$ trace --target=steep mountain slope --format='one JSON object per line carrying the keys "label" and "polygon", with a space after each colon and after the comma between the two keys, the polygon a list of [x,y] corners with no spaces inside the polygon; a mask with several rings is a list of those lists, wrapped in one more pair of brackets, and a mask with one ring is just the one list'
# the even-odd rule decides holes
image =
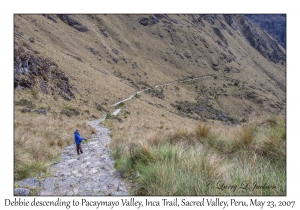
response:
{"label": "steep mountain slope", "polygon": [[231,116],[235,122],[246,121],[250,113],[285,113],[285,50],[278,45],[271,37],[242,15],[15,15],[15,86],[16,90],[15,95],[16,100],[20,100],[24,92],[17,89],[33,89],[46,99],[39,106],[52,106],[57,113],[64,103],[87,111],[82,114],[99,115],[97,108],[101,104],[108,109],[111,104],[139,90],[161,84],[184,79],[208,75],[215,76],[204,81],[196,81],[168,90],[160,89],[161,94],[154,92],[141,97],[144,102],[162,107],[166,111],[195,119],[212,119],[225,120],[221,116]]}
{"label": "steep mountain slope", "polygon": [[270,34],[273,38],[277,40],[277,41],[282,47],[286,48],[286,15],[284,14],[247,14],[245,16],[261,27],[264,30]]}
{"label": "steep mountain slope", "polygon": [[[192,194],[200,194],[207,184],[205,177],[228,180],[230,175],[235,180],[249,180],[255,183],[259,180],[269,183],[280,183],[280,191],[267,191],[257,195],[285,195],[285,143],[286,137],[284,117],[269,117],[269,115],[286,115],[286,51],[275,40],[258,26],[243,15],[173,15],[150,14],[142,15],[14,15],[14,138],[14,180],[32,177],[49,178],[49,167],[59,160],[62,149],[74,143],[73,132],[75,128],[80,128],[82,136],[91,139],[95,132],[87,122],[107,116],[102,124],[111,130],[111,154],[116,160],[116,166],[124,176],[123,171],[136,172],[134,168],[138,161],[158,160],[157,165],[162,166],[160,161],[164,160],[167,166],[171,165],[168,158],[174,154],[174,169],[188,172],[181,183],[190,183],[191,174],[190,169],[194,169],[197,186],[202,190]],[[132,194],[147,195],[146,189],[130,186],[130,191],[138,190]],[[155,176],[164,170],[156,169]],[[173,174],[182,176],[171,168]],[[270,177],[271,182],[266,181],[264,177]],[[215,171],[225,176],[220,177]],[[76,154],[71,149],[70,154]],[[158,184],[157,189],[163,188]],[[203,176],[199,177],[199,170]],[[168,186],[175,186],[166,182]]]}

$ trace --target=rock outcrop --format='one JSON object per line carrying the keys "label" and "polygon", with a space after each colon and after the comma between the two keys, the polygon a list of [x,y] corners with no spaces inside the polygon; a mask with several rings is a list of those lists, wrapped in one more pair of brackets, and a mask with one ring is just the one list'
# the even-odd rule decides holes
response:
{"label": "rock outcrop", "polygon": [[65,73],[61,71],[57,64],[48,57],[43,57],[37,56],[38,52],[30,51],[26,50],[21,46],[17,44],[14,51],[14,88],[25,89],[31,89],[36,88],[40,89],[43,93],[48,94],[56,94],[60,95],[63,99],[68,100],[74,99],[75,97],[71,90],[68,77]]}
{"label": "rock outcrop", "polygon": [[279,15],[277,14],[247,14],[246,17],[251,20],[255,23],[261,28],[266,31],[275,39],[276,39],[279,44],[284,48],[286,48],[286,15],[284,14]]}
{"label": "rock outcrop", "polygon": [[260,29],[243,15],[238,15],[233,18],[239,27],[241,31],[251,46],[257,50],[262,55],[266,58],[273,62],[278,63],[280,62],[284,64],[286,63],[286,56],[284,52],[280,48],[278,44],[275,40],[270,38],[264,31]]}

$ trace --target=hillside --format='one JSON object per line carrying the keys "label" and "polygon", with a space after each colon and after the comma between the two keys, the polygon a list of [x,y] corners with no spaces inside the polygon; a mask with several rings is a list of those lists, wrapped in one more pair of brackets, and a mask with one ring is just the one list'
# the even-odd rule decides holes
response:
{"label": "hillside", "polygon": [[[222,130],[231,130],[259,121],[258,125],[266,125],[266,119],[272,115],[285,116],[286,110],[286,51],[271,36],[243,15],[207,15],[185,14],[107,15],[34,15],[16,14],[14,18],[14,95],[15,113],[14,117],[15,147],[15,181],[36,175],[42,171],[46,171],[52,163],[56,161],[62,148],[73,143],[73,132],[76,127],[81,128],[83,136],[90,136],[92,129],[87,122],[107,115],[107,119],[102,123],[111,130],[113,153],[116,158],[121,158],[124,151],[129,152],[132,145],[149,140],[154,141],[166,135],[175,135],[178,130],[189,132],[202,122],[210,126],[217,126],[218,133]],[[118,108],[122,109],[117,116],[111,115]],[[131,96],[130,100],[111,106]]]}
{"label": "hillside", "polygon": [[[248,117],[251,112],[259,112],[285,113],[285,51],[263,31],[254,25],[241,15],[232,16],[228,15],[82,15],[74,16],[62,15],[15,15],[15,62],[19,63],[29,61],[29,73],[15,73],[15,89],[34,89],[46,96],[52,106],[56,105],[54,98],[65,99],[65,103],[69,103],[96,111],[95,103],[109,106],[115,102],[141,89],[178,80],[208,75],[213,75],[217,78],[185,85],[178,91],[164,92],[165,99],[156,98],[154,101],[169,110],[181,114],[175,107],[187,101],[192,102],[210,100],[212,107],[227,113],[240,120]],[[79,31],[75,23],[80,23],[85,30]],[[153,100],[148,94],[143,100],[149,102]],[[16,90],[16,98],[24,93]],[[17,61],[18,56],[21,61]]]}
{"label": "hillside", "polygon": [[279,44],[286,49],[286,15],[284,14],[246,14],[248,15],[244,15],[251,20],[259,26],[269,34],[275,39],[276,39]]}

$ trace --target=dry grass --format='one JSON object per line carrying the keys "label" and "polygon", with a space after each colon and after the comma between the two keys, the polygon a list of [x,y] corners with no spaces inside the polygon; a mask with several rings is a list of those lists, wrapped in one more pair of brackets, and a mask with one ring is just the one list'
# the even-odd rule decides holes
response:
{"label": "dry grass", "polygon": [[255,135],[255,126],[251,125],[244,125],[236,131],[236,136],[233,140],[233,142],[232,146],[233,150],[238,149],[242,147],[243,148],[249,148],[254,141]]}
{"label": "dry grass", "polygon": [[262,150],[263,154],[270,158],[272,160],[281,160],[285,161],[286,159],[286,131],[285,118],[277,117],[273,116],[266,121],[270,123],[269,128],[265,133],[264,140],[262,143],[261,148],[261,152]]}
{"label": "dry grass", "polygon": [[[232,127],[226,126],[214,126],[202,123],[197,126],[192,130],[178,128],[172,132],[159,130],[147,139],[140,139],[137,144],[133,134],[130,135],[131,139],[130,147],[125,137],[117,142],[113,139],[112,149],[116,152],[116,145],[118,150],[118,157],[116,157],[116,167],[128,174],[128,179],[138,183],[139,187],[135,189],[132,193],[136,195],[285,195],[286,183],[284,182],[285,172],[285,141],[282,137],[285,129],[284,122],[280,119],[275,118],[276,126],[270,127],[266,127],[257,122],[248,125]],[[221,189],[214,186],[218,183],[221,183],[240,186],[244,182],[252,186],[256,183],[267,183],[278,188],[277,189],[259,190],[243,190]],[[138,177],[131,175],[137,172],[141,175]],[[200,135],[202,140],[198,141]]]}
{"label": "dry grass", "polygon": [[[174,81],[192,76],[196,77],[215,73],[218,79],[210,78],[188,83],[182,83],[161,88],[166,98],[160,99],[144,92],[125,103],[122,109],[132,113],[120,122],[112,119],[103,122],[112,129],[112,148],[117,161],[117,166],[129,171],[132,165],[129,153],[131,143],[140,145],[133,151],[132,160],[137,161],[141,157],[151,157],[155,160],[161,160],[158,154],[163,153],[165,157],[178,157],[189,151],[180,168],[175,161],[158,162],[151,174],[151,180],[158,178],[160,184],[165,184],[172,189],[167,192],[157,186],[145,187],[150,194],[204,194],[209,192],[202,189],[205,184],[200,177],[198,158],[203,158],[199,152],[199,144],[203,144],[205,148],[211,150],[204,165],[208,170],[209,177],[224,176],[223,170],[229,172],[231,164],[224,163],[220,159],[237,155],[240,148],[265,148],[258,151],[269,151],[274,146],[279,145],[283,148],[285,133],[281,133],[280,141],[277,134],[271,134],[263,141],[259,141],[250,128],[238,128],[237,136],[229,129],[225,132],[217,131],[208,124],[203,124],[195,128],[199,121],[177,115],[177,110],[170,104],[179,101],[187,101],[195,103],[198,96],[202,99],[209,100],[213,107],[227,112],[231,115],[240,119],[244,117],[249,118],[270,110],[278,112],[277,108],[269,105],[282,104],[281,113],[285,113],[285,92],[279,89],[262,70],[266,71],[281,83],[285,85],[285,66],[271,63],[252,48],[245,39],[234,31],[232,36],[224,30],[223,34],[228,43],[229,48],[220,47],[217,43],[217,37],[213,35],[211,27],[187,27],[186,16],[169,15],[172,19],[177,19],[181,24],[169,24],[170,29],[168,33],[162,21],[151,27],[143,27],[137,21],[145,15],[78,15],[74,17],[91,30],[85,33],[81,33],[59,20],[55,23],[41,15],[15,15],[14,24],[22,36],[15,36],[15,42],[28,44],[43,57],[50,57],[68,77],[76,99],[68,101],[38,92],[33,96],[29,91],[15,90],[15,102],[25,99],[32,102],[37,107],[46,107],[48,112],[47,117],[31,113],[19,114],[20,106],[15,106],[15,180],[29,175],[25,168],[38,168],[32,171],[46,171],[53,158],[57,157],[61,148],[73,142],[73,130],[77,127],[81,127],[83,137],[93,132],[85,125],[91,116],[101,117],[105,113],[97,110],[94,103],[98,103],[111,113],[113,109],[111,105],[129,96],[146,87]],[[81,112],[76,119],[60,115],[62,107],[71,107]],[[249,90],[256,92],[264,101],[264,107],[257,103],[258,98],[247,98]],[[246,168],[256,167],[240,167],[239,158],[232,168],[239,168],[238,172],[242,174]],[[181,184],[175,179],[168,179],[173,173],[183,177]],[[212,71],[212,63],[219,63],[219,71]],[[235,58],[229,63],[224,61],[224,56]],[[99,54],[92,53],[90,47],[99,50]],[[223,74],[226,67],[231,67],[231,72]],[[182,191],[182,189],[190,189],[197,185],[193,191]],[[28,41],[30,37],[34,37],[35,43]],[[112,60],[115,56],[120,60],[116,63]],[[238,86],[233,83],[237,80],[241,81]],[[102,35],[105,28],[108,37]],[[165,145],[171,142],[169,151]],[[187,170],[186,177],[180,172]],[[196,147],[191,150],[185,150],[191,146]],[[155,153],[155,149],[161,149],[159,153]],[[188,58],[184,54],[189,54],[192,58]],[[85,114],[85,109],[91,114]],[[222,164],[227,166],[222,170]],[[278,153],[273,151],[271,156]],[[119,54],[114,54],[117,49]]]}
{"label": "dry grass", "polygon": [[196,136],[200,141],[203,138],[208,138],[210,136],[211,132],[211,127],[206,124],[199,124],[195,130]]}
{"label": "dry grass", "polygon": [[[172,85],[163,88],[166,98],[162,100],[141,94],[141,99],[164,106],[168,109],[171,109],[170,103],[174,103],[177,99],[193,102],[203,86],[215,93],[227,92],[228,97],[218,97],[215,106],[221,106],[234,116],[243,117],[247,114],[242,110],[247,110],[251,105],[257,114],[262,109],[250,100],[240,99],[245,90],[252,89],[267,101],[278,101],[277,96],[284,101],[285,93],[281,92],[277,87],[270,83],[267,75],[261,73],[261,67],[272,74],[284,84],[285,78],[285,70],[283,66],[271,64],[253,49],[248,47],[248,43],[243,38],[236,34],[232,36],[226,33],[223,34],[227,41],[231,52],[236,58],[230,63],[233,73],[227,74],[225,78],[221,73],[229,64],[222,63],[220,56],[232,56],[217,44],[217,37],[211,36],[212,28],[208,27],[200,27],[201,34],[195,38],[194,33],[200,33],[198,29],[191,27],[187,30],[185,17],[169,14],[171,18],[178,20],[182,24],[172,24],[172,29],[176,30],[175,34],[162,30],[162,21],[153,27],[148,28],[141,25],[137,22],[145,15],[72,15],[91,31],[80,33],[57,18],[57,24],[41,15],[15,15],[15,23],[18,31],[23,33],[22,38],[15,36],[16,41],[27,43],[42,56],[50,57],[69,78],[71,85],[77,88],[74,92],[76,98],[86,102],[87,106],[94,108],[96,102],[108,107],[114,103],[133,94],[144,87],[146,83],[151,86],[171,82],[191,76],[199,76],[212,74],[211,64],[218,61],[220,70],[213,73],[218,74],[217,80],[212,78],[204,80],[195,81],[195,85],[187,83]],[[237,80],[241,81],[242,86],[228,86]],[[192,56],[192,59],[180,58],[186,53]],[[31,43],[27,40],[33,36],[37,42]],[[265,89],[269,91],[258,91],[263,83]],[[139,36],[132,36],[133,31],[139,31]],[[120,58],[116,64],[113,60],[114,56]],[[103,36],[103,29],[108,33],[108,37]],[[91,52],[90,48],[100,52],[99,54]],[[153,34],[161,34],[159,39]],[[240,74],[233,74],[238,69]],[[175,90],[175,86],[179,86],[179,90]],[[209,93],[200,93],[209,96]],[[152,114],[148,111],[147,116]],[[47,33],[50,29],[52,33]],[[175,52],[175,48],[180,49]],[[136,64],[137,68],[132,67]]]}
{"label": "dry grass", "polygon": [[16,110],[15,116],[14,131],[14,159],[15,169],[14,177],[16,181],[24,178],[40,176],[41,172],[46,172],[51,164],[59,159],[61,153],[61,149],[66,146],[74,143],[73,131],[78,127],[82,129],[82,136],[88,136],[90,129],[86,121],[79,123],[72,119],[62,116],[61,119],[54,119],[50,116],[39,115],[35,113],[25,113],[23,114]]}

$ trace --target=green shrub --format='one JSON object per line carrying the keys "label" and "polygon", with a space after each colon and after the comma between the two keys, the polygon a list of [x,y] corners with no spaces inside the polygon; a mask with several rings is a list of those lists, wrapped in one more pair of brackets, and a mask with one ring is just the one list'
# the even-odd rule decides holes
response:
{"label": "green shrub", "polygon": [[96,109],[99,111],[106,111],[106,110],[101,104],[97,103],[94,105],[96,105]]}
{"label": "green shrub", "polygon": [[64,106],[61,112],[61,114],[65,115],[69,117],[76,116],[80,115],[80,112],[74,108],[66,106],[65,108]]}
{"label": "green shrub", "polygon": [[32,102],[25,99],[21,99],[20,101],[16,102],[16,105],[19,106],[26,106],[28,108],[35,108],[36,107]]}
{"label": "green shrub", "polygon": [[238,86],[240,82],[239,80],[236,80],[234,83],[235,86]]}
{"label": "green shrub", "polygon": [[112,117],[111,113],[107,113],[106,118],[107,119],[111,119]]}
{"label": "green shrub", "polygon": [[117,109],[122,107],[126,104],[123,102],[119,103],[119,104],[115,106],[115,109]]}

